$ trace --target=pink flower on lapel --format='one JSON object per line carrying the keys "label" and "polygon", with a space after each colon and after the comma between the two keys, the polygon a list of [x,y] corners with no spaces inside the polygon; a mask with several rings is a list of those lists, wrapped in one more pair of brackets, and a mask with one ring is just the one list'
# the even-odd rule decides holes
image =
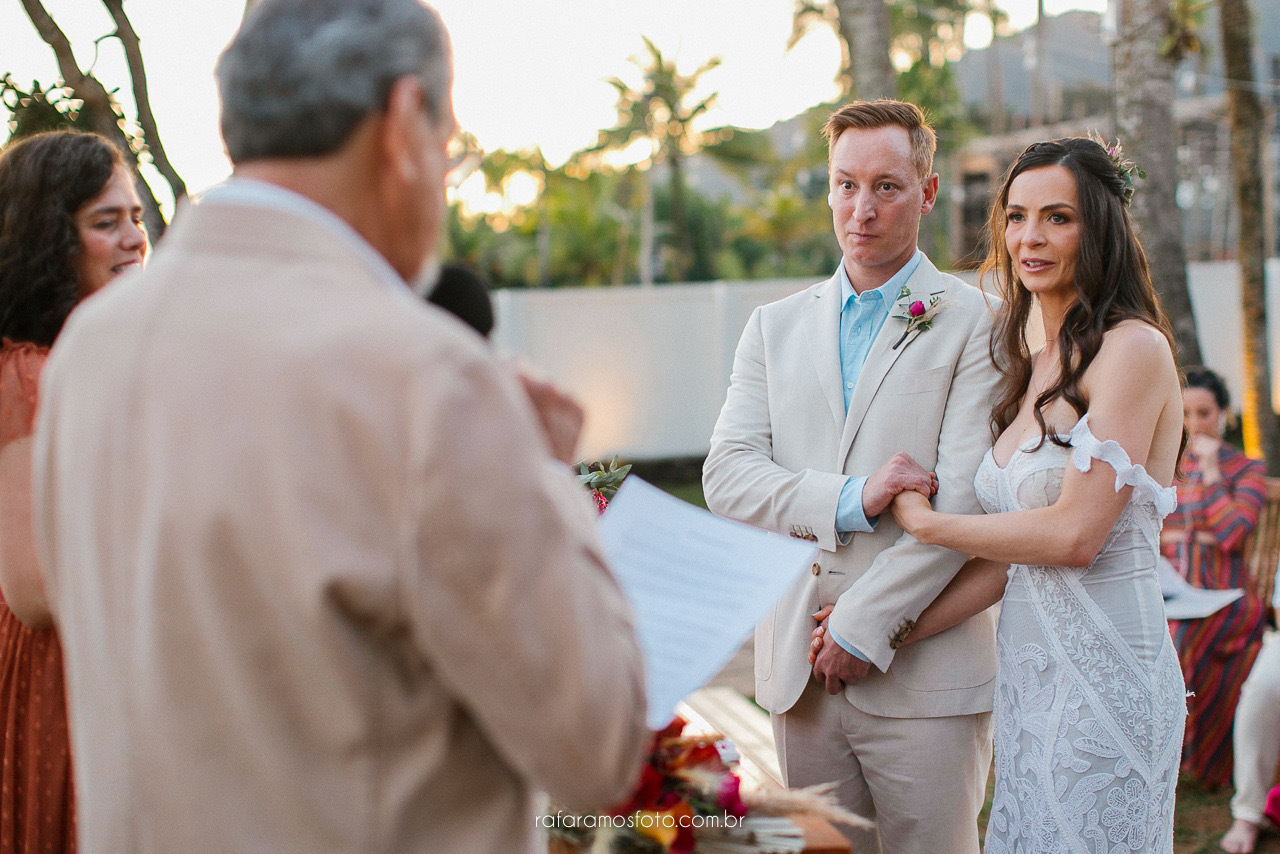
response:
{"label": "pink flower on lapel", "polygon": [[906,321],[906,327],[897,342],[891,348],[897,350],[912,332],[922,332],[930,328],[938,314],[945,305],[943,298],[944,291],[932,292],[922,299],[913,294],[907,286],[903,284],[890,316]]}

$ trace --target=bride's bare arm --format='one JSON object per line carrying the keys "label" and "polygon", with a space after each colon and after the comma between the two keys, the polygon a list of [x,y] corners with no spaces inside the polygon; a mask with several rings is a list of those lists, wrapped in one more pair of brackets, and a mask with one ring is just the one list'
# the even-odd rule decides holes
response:
{"label": "bride's bare arm", "polygon": [[1003,596],[1007,578],[1008,565],[980,558],[972,558],[966,562],[948,585],[920,615],[906,640],[908,644],[920,641],[953,627],[997,603]]}
{"label": "bride's bare arm", "polygon": [[[1084,567],[1096,557],[1131,495],[1131,486],[1115,491],[1116,472],[1109,465],[1095,460],[1087,473],[1068,464],[1058,501],[1047,507],[989,515],[936,514],[920,495],[900,494],[891,507],[900,525],[922,543],[942,546],[997,562]],[[1089,427],[1097,439],[1117,441],[1134,464],[1147,464],[1161,419],[1177,396],[1177,375],[1169,345],[1156,329],[1138,324],[1112,330],[1085,378],[1089,403]],[[1173,461],[1166,444],[1176,436],[1162,434],[1159,458],[1163,470],[1158,476],[1171,478]],[[1171,416],[1165,418],[1164,433],[1171,431]]]}

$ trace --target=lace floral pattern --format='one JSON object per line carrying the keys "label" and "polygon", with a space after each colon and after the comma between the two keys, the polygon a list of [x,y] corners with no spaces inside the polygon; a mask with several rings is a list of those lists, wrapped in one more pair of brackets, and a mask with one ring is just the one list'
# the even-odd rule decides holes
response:
{"label": "lace floral pattern", "polygon": [[1084,472],[1098,459],[1116,470],[1116,491],[1132,485],[1133,493],[1098,557],[1086,568],[1012,566],[998,633],[999,668],[995,701],[995,790],[985,849],[990,854],[1171,852],[1174,794],[1186,707],[1181,673],[1167,627],[1154,568],[1161,522],[1174,505],[1173,489],[1162,488],[1114,442],[1099,440],[1090,432],[1086,415],[1070,433],[1070,449],[1048,442],[1021,446],[1003,470],[988,453],[975,480],[978,497],[989,514],[1049,505],[1058,498],[1068,462]]}

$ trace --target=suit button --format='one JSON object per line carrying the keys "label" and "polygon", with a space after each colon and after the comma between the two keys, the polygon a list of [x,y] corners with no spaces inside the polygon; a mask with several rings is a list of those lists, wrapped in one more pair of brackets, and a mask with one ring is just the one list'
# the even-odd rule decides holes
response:
{"label": "suit button", "polygon": [[812,575],[817,576],[820,574],[821,568],[818,563],[814,563],[811,568]]}

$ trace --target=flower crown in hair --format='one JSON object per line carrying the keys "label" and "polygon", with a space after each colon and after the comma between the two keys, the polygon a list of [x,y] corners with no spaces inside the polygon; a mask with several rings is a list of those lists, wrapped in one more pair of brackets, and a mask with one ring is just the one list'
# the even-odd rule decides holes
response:
{"label": "flower crown in hair", "polygon": [[1118,138],[1113,144],[1109,144],[1096,134],[1091,134],[1091,138],[1103,148],[1126,187],[1123,198],[1126,205],[1130,202],[1134,193],[1135,181],[1134,176],[1143,179],[1147,178],[1146,172],[1134,162],[1124,156],[1122,144]]}

